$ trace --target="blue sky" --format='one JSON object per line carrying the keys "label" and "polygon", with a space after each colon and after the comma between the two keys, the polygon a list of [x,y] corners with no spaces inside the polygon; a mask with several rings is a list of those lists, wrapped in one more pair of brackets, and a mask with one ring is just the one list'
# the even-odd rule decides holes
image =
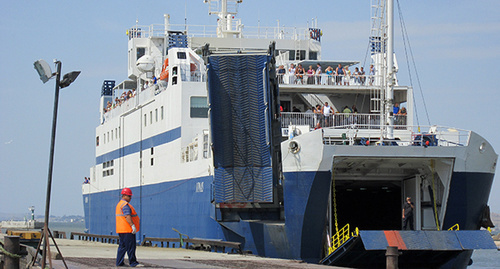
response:
{"label": "blue sky", "polygon": [[[27,213],[29,206],[36,205],[38,214],[43,214],[45,199],[53,104],[54,80],[43,85],[33,67],[34,60],[45,59],[54,68],[52,60],[56,58],[63,62],[63,74],[76,70],[82,71],[76,82],[62,91],[60,95],[51,207],[51,214],[60,215],[83,214],[81,184],[95,160],[94,141],[95,128],[99,123],[99,99],[102,82],[109,79],[120,81],[126,79],[127,43],[126,30],[138,20],[140,25],[162,24],[164,12],[171,15],[171,24],[182,24],[186,13],[188,24],[214,25],[217,18],[208,15],[208,7],[202,0],[150,1],[47,1],[3,1],[0,11],[0,42],[2,50],[0,73],[0,198],[0,213]],[[500,60],[500,1],[493,0],[463,1],[418,1],[400,0],[416,63],[431,123],[476,131],[483,136],[500,152],[500,108],[499,88]],[[312,18],[317,18],[319,26],[323,31],[323,59],[364,61],[370,29],[370,1],[277,1],[245,0],[240,6],[239,16],[247,26],[276,26],[279,19],[281,25],[305,27]],[[408,84],[404,52],[401,46],[400,27],[396,26],[396,49],[400,70],[400,84]],[[500,183],[497,175],[489,203],[494,212],[500,212]],[[420,123],[428,125],[416,83],[414,84]]]}

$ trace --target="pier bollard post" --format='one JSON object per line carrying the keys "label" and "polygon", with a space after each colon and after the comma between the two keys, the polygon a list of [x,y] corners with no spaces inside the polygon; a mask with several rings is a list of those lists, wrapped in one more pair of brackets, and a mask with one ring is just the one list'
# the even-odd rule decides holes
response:
{"label": "pier bollard post", "polygon": [[[5,250],[11,254],[17,255],[20,251],[20,237],[18,236],[5,236],[4,239],[4,244]],[[20,261],[18,257],[14,257],[8,254],[5,254],[4,257],[5,261],[4,265],[6,269],[19,269],[19,263]]]}
{"label": "pier bollard post", "polygon": [[388,246],[386,252],[386,268],[389,269],[397,269],[398,267],[398,262],[399,252],[397,247],[394,247]]}

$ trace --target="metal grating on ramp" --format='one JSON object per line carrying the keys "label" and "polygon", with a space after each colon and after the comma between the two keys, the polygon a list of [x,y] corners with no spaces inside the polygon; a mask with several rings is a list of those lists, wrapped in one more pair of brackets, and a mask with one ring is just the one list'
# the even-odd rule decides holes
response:
{"label": "metal grating on ramp", "polygon": [[214,187],[215,201],[219,203],[250,202],[273,202],[273,179],[270,140],[271,135],[270,120],[270,114],[268,106],[269,92],[269,77],[265,68],[271,56],[265,55],[253,55],[237,54],[235,55],[216,55],[208,57],[208,84],[211,128],[215,173]]}

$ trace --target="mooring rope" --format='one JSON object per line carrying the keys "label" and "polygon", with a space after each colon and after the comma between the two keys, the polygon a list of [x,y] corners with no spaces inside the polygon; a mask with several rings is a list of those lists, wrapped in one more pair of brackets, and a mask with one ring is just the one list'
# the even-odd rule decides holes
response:
{"label": "mooring rope", "polygon": [[18,258],[18,259],[22,257],[21,255],[11,253],[4,249],[2,245],[0,245],[0,252],[12,258]]}

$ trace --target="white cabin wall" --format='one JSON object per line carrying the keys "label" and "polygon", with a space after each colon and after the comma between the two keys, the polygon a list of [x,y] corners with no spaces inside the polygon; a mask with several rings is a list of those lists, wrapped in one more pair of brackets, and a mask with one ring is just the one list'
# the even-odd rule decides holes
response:
{"label": "white cabin wall", "polygon": [[[121,129],[122,131],[121,135],[122,139],[122,147],[126,147],[135,143],[141,141],[141,137],[142,127],[138,127],[143,125],[142,118],[143,110],[141,109],[135,111],[132,113],[123,116]],[[124,183],[118,188],[127,187],[134,187],[139,185],[140,173],[140,152],[134,152],[136,153],[128,154],[121,158],[120,164],[122,167],[120,173],[122,173],[122,177],[121,181]]]}

